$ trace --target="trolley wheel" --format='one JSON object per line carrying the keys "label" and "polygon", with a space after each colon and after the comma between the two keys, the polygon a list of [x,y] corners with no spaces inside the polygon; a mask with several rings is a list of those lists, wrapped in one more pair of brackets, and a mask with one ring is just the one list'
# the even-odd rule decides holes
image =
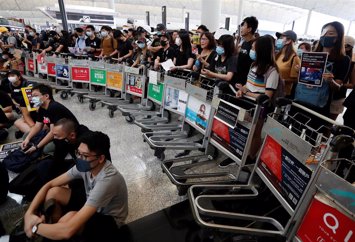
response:
{"label": "trolley wheel", "polygon": [[101,102],[101,107],[105,107],[105,103]]}
{"label": "trolley wheel", "polygon": [[94,102],[90,102],[89,108],[92,112],[93,111],[96,109],[96,103]]}
{"label": "trolley wheel", "polygon": [[185,196],[188,190],[188,186],[177,186],[178,194],[180,196]]}
{"label": "trolley wheel", "polygon": [[82,103],[84,103],[84,98],[81,96],[79,96],[77,97],[79,102]]}
{"label": "trolley wheel", "polygon": [[167,110],[164,110],[164,117],[167,117],[168,121],[169,124],[171,121],[171,112]]}
{"label": "trolley wheel", "polygon": [[129,104],[132,104],[134,101],[132,97],[130,97],[129,100]]}
{"label": "trolley wheel", "polygon": [[163,150],[162,152],[161,152],[157,154],[157,158],[161,161],[164,161],[165,159],[165,154]]}
{"label": "trolley wheel", "polygon": [[110,97],[114,97],[115,96],[115,92],[113,90],[109,90],[109,95]]}
{"label": "trolley wheel", "polygon": [[149,108],[150,106],[149,111],[151,111],[155,110],[155,103],[150,100],[147,101],[147,105]]}
{"label": "trolley wheel", "polygon": [[109,117],[112,118],[114,117],[114,110],[109,110]]}
{"label": "trolley wheel", "polygon": [[60,95],[60,97],[64,100],[68,99],[68,93],[66,91],[62,91]]}
{"label": "trolley wheel", "polygon": [[133,123],[134,119],[134,117],[130,115],[129,115],[125,117],[126,121],[129,123]]}

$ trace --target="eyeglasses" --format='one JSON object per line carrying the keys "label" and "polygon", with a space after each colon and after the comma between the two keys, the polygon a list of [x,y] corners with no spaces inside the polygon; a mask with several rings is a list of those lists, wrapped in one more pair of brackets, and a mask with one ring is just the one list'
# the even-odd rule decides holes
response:
{"label": "eyeglasses", "polygon": [[[75,156],[78,158],[80,158],[84,160],[88,161],[88,158],[91,157],[97,157],[101,156],[96,154],[94,155],[88,155],[80,153],[77,149],[75,152]],[[93,159],[92,161],[94,161]]]}
{"label": "eyeglasses", "polygon": [[207,41],[209,39],[207,38],[202,38],[199,40],[203,41]]}

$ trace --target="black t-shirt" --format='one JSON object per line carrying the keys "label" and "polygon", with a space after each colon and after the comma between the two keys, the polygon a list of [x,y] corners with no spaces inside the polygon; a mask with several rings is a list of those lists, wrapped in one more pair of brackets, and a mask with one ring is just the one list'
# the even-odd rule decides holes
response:
{"label": "black t-shirt", "polygon": [[243,85],[246,83],[249,70],[253,61],[249,56],[249,53],[252,47],[252,42],[250,41],[248,42],[243,42],[241,46],[240,51],[238,55],[237,63],[237,67],[236,82],[241,84]]}
{"label": "black t-shirt", "polygon": [[[208,69],[209,70],[213,72],[215,72],[215,66],[217,58],[217,54],[215,50],[212,50],[210,54],[207,56],[204,56],[203,59],[205,59],[208,64],[209,64],[208,67],[209,68],[205,67],[204,68],[204,69]],[[202,68],[202,64],[201,62],[198,70],[199,72]],[[207,59],[205,58],[207,57]]]}
{"label": "black t-shirt", "polygon": [[63,48],[61,49],[61,53],[69,53],[69,48],[68,48],[70,43],[68,39],[64,37],[61,37],[60,41],[59,42],[60,45],[63,45]]}
{"label": "black t-shirt", "polygon": [[0,90],[0,106],[3,108],[7,108],[5,107],[11,106],[13,105],[12,100],[9,95],[5,92]]}
{"label": "black t-shirt", "polygon": [[181,66],[189,64],[188,63],[188,59],[191,58],[195,59],[197,57],[192,53],[191,49],[189,49],[183,52],[178,49],[176,53],[176,61],[175,65],[177,66]]}
{"label": "black t-shirt", "polygon": [[45,124],[49,126],[50,124],[54,124],[59,120],[63,118],[66,118],[74,121],[78,124],[79,124],[78,120],[76,118],[70,110],[68,109],[63,105],[53,100],[49,103],[49,105],[47,109],[45,109],[41,107],[39,108],[37,118],[37,122],[40,122]]}
{"label": "black t-shirt", "polygon": [[170,47],[165,50],[164,49],[160,49],[158,52],[158,56],[160,57],[160,63],[167,61],[169,59],[173,60],[173,59],[175,56],[175,52],[173,48],[171,47]]}
{"label": "black t-shirt", "polygon": [[227,74],[228,72],[232,72],[234,73],[232,78],[230,82],[233,86],[237,83],[236,77],[237,65],[237,57],[235,56],[231,56],[224,60],[222,63],[221,56],[218,56],[218,58],[215,65],[215,71],[220,74]]}
{"label": "black t-shirt", "polygon": [[[347,82],[347,78],[350,73],[349,74],[350,66],[350,59],[348,56],[344,56],[341,60],[336,61],[332,61],[328,59],[327,64],[327,70],[334,74],[334,80],[342,80],[344,84],[345,83]],[[338,91],[334,91],[333,94],[333,98],[334,100],[338,100],[342,98],[345,98],[346,96],[347,89],[345,87],[341,87]]]}
{"label": "black t-shirt", "polygon": [[120,41],[119,40],[118,45],[117,49],[119,52],[119,57],[122,57],[129,53],[130,50],[133,50],[132,42],[129,40],[124,41],[126,42]]}
{"label": "black t-shirt", "polygon": [[85,43],[87,47],[96,48],[100,48],[101,44],[101,40],[97,37],[93,38],[95,39],[86,38]]}
{"label": "black t-shirt", "polygon": [[9,88],[11,92],[11,97],[14,101],[20,105],[20,107],[26,107],[26,105],[23,96],[21,88],[29,86],[33,84],[27,81],[28,80],[23,80],[20,85],[16,87],[9,83]]}

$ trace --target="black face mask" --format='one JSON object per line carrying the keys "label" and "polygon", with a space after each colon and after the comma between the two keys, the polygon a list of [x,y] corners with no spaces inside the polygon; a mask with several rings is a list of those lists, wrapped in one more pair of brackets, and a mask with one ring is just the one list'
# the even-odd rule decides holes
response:
{"label": "black face mask", "polygon": [[167,41],[160,41],[161,46],[165,47],[167,45]]}

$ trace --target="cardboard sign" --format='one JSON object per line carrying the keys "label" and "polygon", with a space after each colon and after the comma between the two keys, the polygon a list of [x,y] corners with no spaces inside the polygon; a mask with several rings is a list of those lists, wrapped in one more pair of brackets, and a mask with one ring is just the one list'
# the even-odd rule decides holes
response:
{"label": "cardboard sign", "polygon": [[90,80],[90,78],[89,71],[90,71],[88,67],[72,67],[71,74],[72,72],[72,81],[87,82],[91,81]]}
{"label": "cardboard sign", "polygon": [[315,197],[310,206],[307,212],[297,233],[297,237],[301,239],[304,242],[318,241],[321,242],[335,241],[342,242],[355,242],[355,221],[330,204],[330,203],[323,200],[327,198],[320,198]]}

